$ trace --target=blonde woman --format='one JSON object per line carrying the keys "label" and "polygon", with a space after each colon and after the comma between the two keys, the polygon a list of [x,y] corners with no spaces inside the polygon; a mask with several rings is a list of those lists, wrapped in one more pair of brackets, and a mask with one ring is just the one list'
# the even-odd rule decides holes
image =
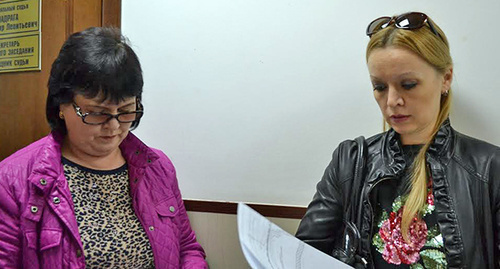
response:
{"label": "blonde woman", "polygon": [[[347,204],[357,204],[349,200],[356,195],[360,197],[357,208],[353,209],[357,218],[355,223],[359,238],[354,247],[356,253],[353,264],[357,267],[376,268],[500,268],[500,148],[457,132],[450,126],[449,115],[452,92],[450,87],[453,75],[453,66],[447,39],[443,31],[424,13],[410,12],[398,16],[377,18],[368,25],[367,34],[370,38],[367,48],[366,59],[373,87],[373,94],[390,129],[366,140],[365,166],[359,190],[352,188],[354,162],[359,145],[353,141],[344,141],[334,152],[332,161],[317,186],[317,191],[297,231],[297,237],[330,255],[338,245],[341,233],[345,230],[344,221]],[[354,243],[343,240],[345,246]]]}

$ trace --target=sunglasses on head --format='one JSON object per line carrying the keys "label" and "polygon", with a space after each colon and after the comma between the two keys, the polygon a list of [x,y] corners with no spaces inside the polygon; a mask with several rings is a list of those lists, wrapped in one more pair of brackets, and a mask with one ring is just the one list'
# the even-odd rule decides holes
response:
{"label": "sunglasses on head", "polygon": [[366,34],[370,37],[377,32],[393,24],[394,24],[396,28],[408,30],[412,30],[421,28],[427,23],[429,27],[434,34],[442,39],[441,35],[437,31],[432,23],[426,14],[419,12],[408,12],[410,13],[405,13],[398,16],[389,17],[387,16],[381,17],[374,20],[367,26]]}

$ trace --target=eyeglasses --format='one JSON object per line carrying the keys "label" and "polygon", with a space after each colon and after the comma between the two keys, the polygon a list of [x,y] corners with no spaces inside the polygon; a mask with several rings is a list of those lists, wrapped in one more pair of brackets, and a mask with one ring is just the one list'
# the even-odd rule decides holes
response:
{"label": "eyeglasses", "polygon": [[410,12],[397,16],[389,17],[387,16],[378,18],[372,21],[367,27],[366,34],[370,37],[377,32],[389,26],[394,23],[395,27],[400,29],[411,30],[418,29],[422,27],[428,22],[429,27],[434,34],[442,39],[441,35],[437,31],[432,23],[426,14],[419,12]]}
{"label": "eyeglasses", "polygon": [[[97,112],[82,113],[81,108],[75,103],[73,103],[73,106],[77,115],[81,118],[84,123],[91,125],[99,125],[104,124],[114,118],[121,123],[130,123],[140,119],[143,114],[143,110],[138,110],[130,112],[124,112],[116,114],[105,113]],[[140,107],[140,105],[137,106]]]}

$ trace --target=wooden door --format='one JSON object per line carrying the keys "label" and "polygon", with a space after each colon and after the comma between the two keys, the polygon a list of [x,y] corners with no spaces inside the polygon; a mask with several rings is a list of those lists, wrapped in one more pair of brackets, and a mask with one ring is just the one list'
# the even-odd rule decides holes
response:
{"label": "wooden door", "polygon": [[50,130],[45,115],[45,106],[47,91],[47,86],[51,65],[57,56],[62,45],[69,35],[74,32],[80,31],[91,26],[111,26],[120,27],[121,13],[121,0],[41,0],[41,71],[37,71],[10,73],[0,73],[0,161],[19,149],[48,134]]}

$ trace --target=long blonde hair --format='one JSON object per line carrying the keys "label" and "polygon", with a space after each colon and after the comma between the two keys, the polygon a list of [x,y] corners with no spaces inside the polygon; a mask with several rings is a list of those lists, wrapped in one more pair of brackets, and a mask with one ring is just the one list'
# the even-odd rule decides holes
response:
{"label": "long blonde hair", "polygon": [[[383,29],[371,36],[370,42],[367,47],[366,56],[367,60],[373,50],[393,46],[407,49],[415,53],[435,68],[435,70],[443,74],[452,66],[452,60],[447,39],[443,31],[431,20],[431,22],[440,36],[433,33],[427,25],[418,29],[412,30],[399,29],[392,25]],[[422,212],[427,202],[427,187],[428,177],[427,172],[426,153],[440,127],[448,117],[450,112],[452,95],[451,88],[446,95],[441,95],[441,102],[440,111],[431,136],[418,153],[411,167],[411,175],[410,180],[411,188],[405,203],[402,216],[401,231],[404,239],[408,242],[408,231],[414,217],[421,218]]]}

